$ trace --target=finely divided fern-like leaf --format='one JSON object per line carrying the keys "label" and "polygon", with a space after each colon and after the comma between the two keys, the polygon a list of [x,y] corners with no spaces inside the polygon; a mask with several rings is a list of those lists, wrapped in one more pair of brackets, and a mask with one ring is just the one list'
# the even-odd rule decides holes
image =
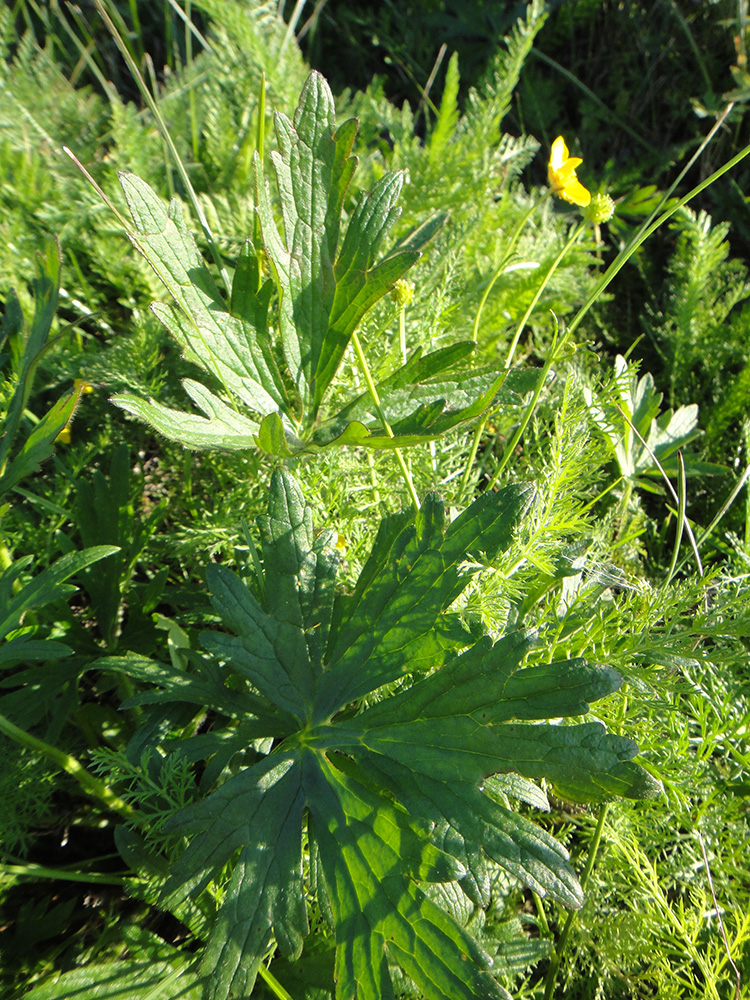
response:
{"label": "finely divided fern-like leaf", "polygon": [[[310,511],[294,478],[279,470],[273,475],[267,516],[260,521],[266,597],[259,601],[227,567],[210,568],[211,599],[228,632],[204,632],[202,642],[221,662],[220,672],[202,669],[201,691],[214,679],[222,694],[205,700],[224,713],[228,690],[245,686],[249,728],[278,717],[281,729],[272,748],[245,758],[248,763],[207,796],[175,814],[168,827],[188,842],[165,887],[162,902],[173,907],[231,872],[201,966],[212,1000],[250,993],[261,961],[273,942],[291,962],[299,956],[308,928],[306,892],[317,890],[321,907],[330,913],[336,937],[335,986],[337,1000],[392,998],[391,966],[399,966],[426,998],[507,997],[479,943],[423,890],[427,883],[452,883],[479,905],[488,902],[488,857],[537,892],[578,907],[583,896],[563,846],[507,804],[516,784],[526,800],[534,800],[532,780],[544,777],[579,797],[648,796],[659,789],[632,760],[638,748],[594,722],[568,726],[545,721],[585,714],[589,702],[613,692],[621,681],[615,671],[579,660],[523,666],[534,637],[527,631],[473,641],[465,629],[445,627],[450,606],[480,566],[508,548],[534,492],[521,484],[482,496],[450,524],[440,499],[428,496],[416,518],[407,513],[385,519],[353,593],[334,593],[336,558],[332,537],[314,534]],[[169,703],[182,696],[173,670],[151,677]],[[247,750],[247,726],[225,729],[226,752]],[[304,877],[310,852],[312,889]],[[184,696],[191,702],[198,691],[188,684]],[[387,685],[401,680],[399,693],[389,694]],[[131,665],[145,678],[144,665]]]}
{"label": "finely divided fern-like leaf", "polygon": [[437,118],[429,139],[428,150],[430,160],[438,161],[445,146],[452,136],[459,118],[458,98],[459,84],[458,53],[454,52],[449,60],[443,92]]}
{"label": "finely divided fern-like leaf", "polygon": [[519,19],[505,40],[506,48],[500,49],[489,65],[479,87],[470,91],[467,103],[467,113],[462,125],[484,142],[488,136],[496,136],[502,121],[510,107],[512,97],[525,61],[531,50],[536,36],[545,23],[548,13],[547,5],[541,0],[533,0],[527,6],[525,19]]}

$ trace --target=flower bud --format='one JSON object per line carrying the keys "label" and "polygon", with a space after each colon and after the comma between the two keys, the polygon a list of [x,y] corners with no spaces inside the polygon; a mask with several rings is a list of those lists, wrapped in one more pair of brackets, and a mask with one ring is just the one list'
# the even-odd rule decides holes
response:
{"label": "flower bud", "polygon": [[391,293],[395,300],[399,308],[403,309],[410,303],[413,297],[415,287],[414,283],[399,278],[394,285]]}

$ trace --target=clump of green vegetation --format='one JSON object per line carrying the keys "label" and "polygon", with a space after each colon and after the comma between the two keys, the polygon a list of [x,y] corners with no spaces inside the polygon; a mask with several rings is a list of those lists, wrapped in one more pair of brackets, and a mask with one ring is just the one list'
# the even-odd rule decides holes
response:
{"label": "clump of green vegetation", "polygon": [[[749,153],[707,136],[707,181],[686,195],[666,167],[697,145],[688,99],[659,138],[611,95],[619,85],[647,100],[622,52],[609,48],[607,85],[586,90],[583,32],[642,24],[645,40],[728,36],[714,16],[667,5],[646,26],[644,5],[530,3],[521,16],[419,3],[401,39],[398,10],[379,4],[379,40],[420,96],[396,107],[394,79],[339,77],[339,95],[307,67],[294,32],[323,60],[326,24],[347,33],[371,15],[320,4],[283,22],[274,3],[198,0],[184,7],[106,2],[92,15],[22,2],[0,13],[2,128],[0,394],[0,735],[7,752],[0,860],[5,994],[43,1000],[70,997],[337,997],[683,998],[736,996],[750,977],[747,842],[748,599],[746,270],[737,231],[722,220],[722,172]],[[701,115],[719,114],[720,66],[702,58]],[[744,27],[737,36],[733,125],[742,119]],[[456,52],[432,53],[428,27],[453,30]],[[621,135],[630,134],[638,155],[606,162]],[[472,31],[489,23],[505,40],[472,47]]]}

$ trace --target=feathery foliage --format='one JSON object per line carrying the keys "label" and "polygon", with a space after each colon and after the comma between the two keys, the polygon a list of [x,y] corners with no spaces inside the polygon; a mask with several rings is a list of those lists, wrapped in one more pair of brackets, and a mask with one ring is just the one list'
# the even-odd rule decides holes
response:
{"label": "feathery foliage", "polygon": [[[412,4],[403,38],[394,38],[402,9],[378,4],[379,30],[340,46],[367,64],[388,50],[394,62],[362,92],[331,93],[321,74],[310,76],[295,34],[311,47],[370,16],[361,6],[287,4],[288,25],[272,1],[212,0],[144,5],[101,0],[134,60],[129,70],[95,9],[22,2],[0,11],[0,252],[2,323],[0,606],[10,609],[1,643],[0,730],[15,741],[3,782],[2,991],[35,999],[230,996],[304,1000],[364,996],[660,997],[728,996],[747,967],[747,585],[750,533],[742,499],[747,478],[745,205],[718,181],[601,294],[601,273],[662,197],[658,187],[699,141],[727,86],[738,92],[729,122],[741,124],[747,32],[685,5],[496,5]],[[547,195],[543,154],[558,133],[583,155],[586,186],[617,199],[616,218],[596,227]],[[674,59],[660,102],[681,107],[655,130],[643,102]],[[462,31],[479,27],[490,58],[480,73]],[[707,155],[723,161],[739,127],[719,131]],[[108,197],[112,211],[60,149],[66,143]],[[638,34],[638,53],[610,43],[616,26]],[[393,105],[395,73],[415,102]],[[448,24],[456,29],[444,54],[435,41]],[[677,481],[674,503],[654,459]],[[142,418],[108,405],[114,393]],[[583,322],[575,312],[597,287]]]}

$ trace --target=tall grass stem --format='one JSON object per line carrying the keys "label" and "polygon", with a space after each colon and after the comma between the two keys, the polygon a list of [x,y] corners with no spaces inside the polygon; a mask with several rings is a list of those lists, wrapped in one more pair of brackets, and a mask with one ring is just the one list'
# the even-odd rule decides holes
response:
{"label": "tall grass stem", "polygon": [[[157,103],[146,85],[145,81],[128,47],[106,9],[102,0],[93,1],[127,64],[144,100],[155,119],[173,160],[197,217],[212,257],[224,284],[228,296],[231,296],[231,284],[228,273],[223,264],[218,246],[181,158],[175,146]],[[112,7],[111,0],[107,0],[108,6]]]}
{"label": "tall grass stem", "polygon": [[[359,363],[363,375],[387,436],[393,440],[394,435],[389,423],[386,418],[380,399],[358,336],[356,332],[352,336],[352,341]],[[401,469],[412,501],[416,509],[419,510],[420,504],[411,474],[400,450],[397,446],[394,450],[397,461]]]}
{"label": "tall grass stem", "polygon": [[119,814],[129,821],[133,820],[135,814],[132,808],[120,798],[104,783],[89,773],[77,759],[18,727],[4,716],[0,714],[0,732],[18,744],[42,755],[59,768],[74,778],[85,792],[99,800],[107,808]]}

